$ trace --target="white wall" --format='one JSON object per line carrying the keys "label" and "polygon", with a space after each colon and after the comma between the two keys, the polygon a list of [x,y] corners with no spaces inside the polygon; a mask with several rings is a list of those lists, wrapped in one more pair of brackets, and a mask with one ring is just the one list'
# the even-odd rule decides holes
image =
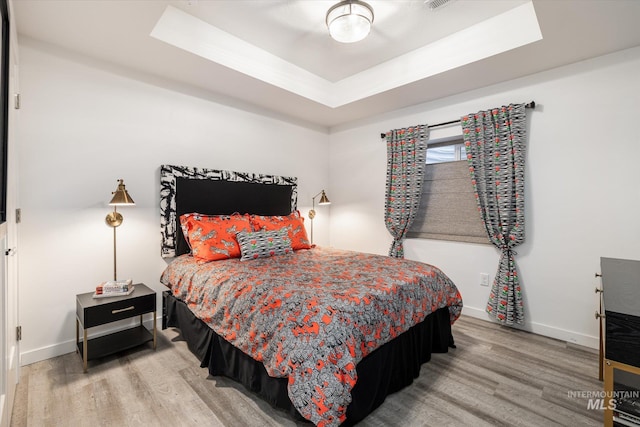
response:
{"label": "white wall", "polygon": [[[243,111],[208,99],[190,96],[188,88],[177,90],[169,83],[80,57],[27,39],[20,42],[22,100],[19,149],[22,220],[20,248],[20,318],[23,329],[22,363],[26,364],[75,350],[75,295],[93,290],[99,282],[113,278],[112,229],[105,225],[104,218],[111,209],[107,204],[119,178],[123,179],[137,206],[121,208],[125,221],[118,229],[118,277],[145,283],[160,293],[159,277],[167,263],[160,257],[159,193],[159,165],[170,164],[294,176],[299,178],[298,206],[305,216],[311,204],[311,197],[328,185],[328,134],[262,114]],[[328,244],[328,210],[326,215],[317,215],[315,222],[315,242]]]}
{"label": "white wall", "polygon": [[[535,111],[528,111],[529,131],[526,171],[526,242],[516,249],[525,305],[526,329],[550,336],[593,347],[597,346],[598,324],[594,317],[598,302],[593,289],[600,284],[593,274],[599,271],[600,256],[640,259],[640,192],[637,173],[640,156],[640,141],[637,130],[640,114],[640,47],[399,111],[333,130],[330,138],[331,244],[337,247],[386,254],[392,241],[383,223],[386,162],[386,145],[379,137],[381,132],[417,124],[446,122],[467,113],[511,103],[535,100],[538,106]],[[491,246],[410,238],[405,245],[406,257],[437,265],[443,269],[459,287],[465,304],[464,314],[489,319],[484,310],[490,288],[479,286],[479,273],[488,272],[493,281],[500,253]],[[437,137],[450,129],[433,130],[432,137]]]}

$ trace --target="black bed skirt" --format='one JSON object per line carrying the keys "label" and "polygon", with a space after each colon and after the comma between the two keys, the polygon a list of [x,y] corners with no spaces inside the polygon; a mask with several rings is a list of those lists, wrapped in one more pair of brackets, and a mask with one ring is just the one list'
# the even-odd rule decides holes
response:
{"label": "black bed skirt", "polygon": [[[448,347],[453,345],[448,307],[442,308],[429,316],[422,322],[371,353],[357,365],[358,380],[352,391],[352,401],[347,410],[347,419],[343,425],[350,425],[363,419],[383,402],[387,395],[395,392],[412,383],[419,374],[421,365],[430,360],[432,353],[443,353],[448,351]],[[178,327],[189,348],[199,359],[202,367],[207,367],[211,375],[222,375],[239,382],[275,407],[288,411],[292,417],[302,420],[303,418],[292,405],[287,392],[287,378],[275,378],[268,375],[262,363],[256,361],[233,346],[220,337],[200,319],[196,318],[184,303],[165,291],[163,295],[163,330],[167,327]]]}

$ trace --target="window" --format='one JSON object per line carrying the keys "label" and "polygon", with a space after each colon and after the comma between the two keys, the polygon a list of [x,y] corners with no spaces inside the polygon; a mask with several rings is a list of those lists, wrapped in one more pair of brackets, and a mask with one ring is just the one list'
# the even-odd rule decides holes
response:
{"label": "window", "polygon": [[456,138],[455,140],[435,143],[430,143],[428,146],[426,156],[426,164],[431,164],[465,160],[466,158],[466,152],[464,142]]}
{"label": "window", "polygon": [[443,138],[430,141],[427,149],[425,173],[419,210],[413,223],[407,234],[408,238],[423,238],[478,243],[489,243],[483,223],[478,212],[474,191],[471,183],[463,138],[459,136]]}

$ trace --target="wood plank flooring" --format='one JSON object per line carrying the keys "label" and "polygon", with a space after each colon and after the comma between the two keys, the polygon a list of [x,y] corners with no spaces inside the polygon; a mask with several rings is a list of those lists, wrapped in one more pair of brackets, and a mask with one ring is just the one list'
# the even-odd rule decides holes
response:
{"label": "wood plank flooring", "polygon": [[[597,352],[544,337],[463,316],[453,327],[457,347],[446,354],[437,354],[422,368],[420,377],[410,386],[388,397],[381,407],[358,425],[363,426],[600,426],[603,419],[602,411],[587,409],[587,400],[569,396],[571,391],[601,391],[604,385],[597,379]],[[11,427],[41,426],[307,426],[312,424],[293,421],[286,413],[275,409],[233,381],[220,377],[210,377],[190,352],[175,328],[158,332],[158,351],[153,351],[150,344],[107,358],[89,362],[89,371],[84,375],[80,356],[72,353],[23,367],[13,410]]]}

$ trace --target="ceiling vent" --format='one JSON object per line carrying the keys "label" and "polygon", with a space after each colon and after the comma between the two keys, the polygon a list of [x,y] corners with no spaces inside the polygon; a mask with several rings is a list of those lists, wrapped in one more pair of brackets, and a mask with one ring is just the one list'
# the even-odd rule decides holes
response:
{"label": "ceiling vent", "polygon": [[448,4],[456,0],[425,0],[425,4],[433,11],[441,8]]}

